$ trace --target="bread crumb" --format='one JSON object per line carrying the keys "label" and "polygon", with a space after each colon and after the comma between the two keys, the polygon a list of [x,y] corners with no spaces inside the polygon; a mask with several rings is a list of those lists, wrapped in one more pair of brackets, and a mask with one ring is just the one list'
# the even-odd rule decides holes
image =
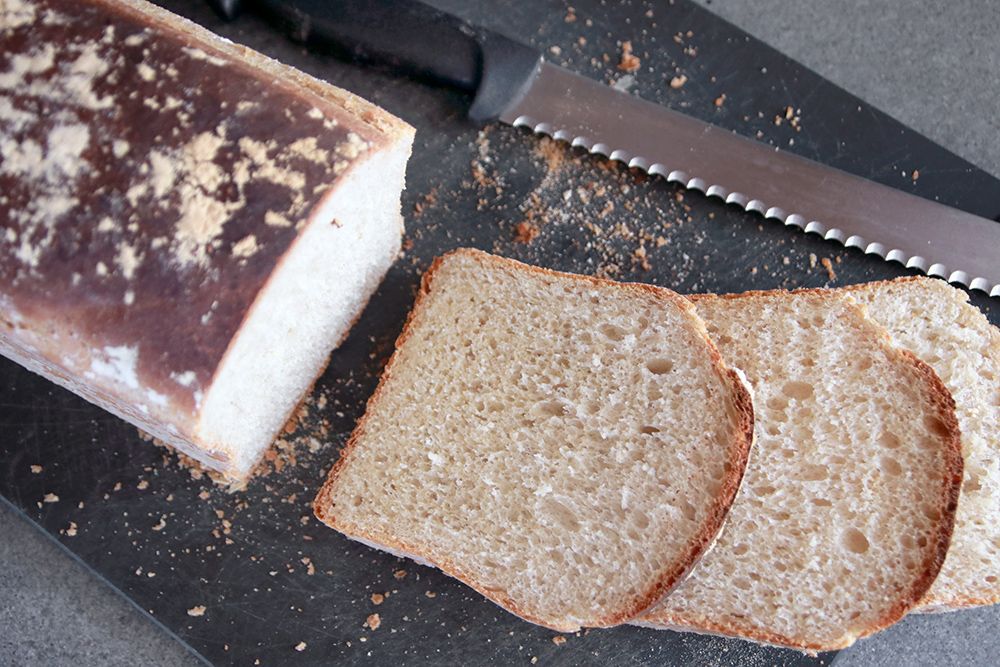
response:
{"label": "bread crumb", "polygon": [[575,13],[575,9],[571,6],[567,8],[567,12],[564,18],[564,22],[571,23],[575,22],[577,18]]}
{"label": "bread crumb", "polygon": [[810,253],[809,256],[809,262],[810,268],[815,268],[817,264],[817,257],[814,253]]}
{"label": "bread crumb", "polygon": [[555,645],[560,646],[564,645],[567,641],[565,637],[560,635],[552,637],[552,641]]}
{"label": "bread crumb", "polygon": [[383,594],[379,593],[373,593],[371,596],[371,601],[375,606],[382,604],[385,598]]}
{"label": "bread crumb", "polygon": [[300,641],[294,648],[295,651],[300,652],[304,651],[307,647],[307,643],[303,641]]}
{"label": "bread crumb", "polygon": [[200,617],[205,614],[206,608],[204,605],[197,605],[187,610],[187,614],[192,617]]}
{"label": "bread crumb", "polygon": [[820,261],[821,264],[826,270],[830,281],[834,281],[837,279],[837,275],[834,270],[831,260],[827,257],[823,257]]}
{"label": "bread crumb", "polygon": [[138,483],[136,488],[140,490],[144,490],[148,488],[150,483],[146,480],[142,480]]}
{"label": "bread crumb", "polygon": [[77,535],[77,528],[78,528],[76,523],[71,521],[68,528],[65,530],[65,534],[70,537],[73,537]]}
{"label": "bread crumb", "polygon": [[40,465],[32,465],[31,464],[30,469],[33,474],[39,474],[43,471],[43,467]]}
{"label": "bread crumb", "polygon": [[368,616],[366,620],[364,625],[373,631],[377,630],[380,627],[381,623],[380,615],[377,612]]}
{"label": "bread crumb", "polygon": [[438,595],[434,592],[429,590],[425,592],[425,596],[428,598],[432,599],[436,597]]}
{"label": "bread crumb", "polygon": [[915,169],[912,172],[911,177],[914,182],[918,180],[920,174],[919,170]]}
{"label": "bread crumb", "polygon": [[53,493],[46,493],[43,498],[43,502],[48,503],[55,503],[59,501],[59,496]]}
{"label": "bread crumb", "polygon": [[632,53],[632,45],[630,41],[623,41],[621,49],[621,58],[617,68],[628,73],[637,71],[641,65],[641,60]]}
{"label": "bread crumb", "polygon": [[714,101],[714,106],[718,107],[722,107],[725,103],[727,95],[724,93],[717,97]]}
{"label": "bread crumb", "polygon": [[686,75],[682,74],[672,78],[669,84],[672,89],[679,89],[683,87],[688,80]]}
{"label": "bread crumb", "polygon": [[522,221],[515,226],[514,241],[518,243],[529,244],[539,235],[540,231],[538,227],[532,223],[527,221]]}
{"label": "bread crumb", "polygon": [[405,569],[399,569],[394,572],[393,575],[395,579],[400,580],[406,577],[407,573]]}

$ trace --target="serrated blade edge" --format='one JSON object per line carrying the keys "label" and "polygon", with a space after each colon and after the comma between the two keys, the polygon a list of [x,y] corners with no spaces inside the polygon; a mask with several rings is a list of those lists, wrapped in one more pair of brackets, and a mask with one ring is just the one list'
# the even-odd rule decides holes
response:
{"label": "serrated blade edge", "polygon": [[545,135],[735,205],[743,209],[903,265],[994,296],[1000,296],[1000,224],[878,184],[753,141],[704,122],[631,96],[553,65],[544,62],[526,93],[501,116],[501,121]]}

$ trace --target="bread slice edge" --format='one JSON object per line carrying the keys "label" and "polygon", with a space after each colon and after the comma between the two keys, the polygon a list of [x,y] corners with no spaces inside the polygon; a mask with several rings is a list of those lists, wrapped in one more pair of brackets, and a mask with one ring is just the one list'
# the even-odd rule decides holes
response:
{"label": "bread slice edge", "polygon": [[[639,283],[623,283],[591,276],[554,271],[469,248],[459,248],[436,258],[423,276],[418,294],[375,391],[367,402],[365,413],[359,420],[313,503],[314,514],[321,521],[349,538],[375,548],[432,566],[468,585],[488,599],[527,621],[561,632],[575,632],[583,625],[590,627],[609,627],[618,625],[642,613],[661,599],[680,583],[715,542],[742,481],[754,437],[754,417],[751,391],[740,373],[726,365],[691,303],[683,297],[665,288]],[[429,557],[430,550],[425,545],[405,543],[390,535],[349,524],[329,511],[331,495],[341,473],[364,432],[368,414],[377,404],[393,372],[401,349],[418,323],[438,269],[451,257],[462,254],[479,262],[493,262],[506,268],[588,282],[597,287],[643,291],[681,308],[705,344],[714,367],[729,385],[738,421],[734,426],[734,438],[729,448],[730,459],[727,473],[701,527],[688,547],[683,560],[664,570],[642,594],[601,616],[582,624],[563,619],[541,618],[524,609],[500,591],[486,588],[477,581],[475,575],[450,559]]]}
{"label": "bread slice edge", "polygon": [[913,583],[907,593],[881,617],[859,632],[846,633],[837,640],[826,643],[811,642],[800,637],[794,637],[772,632],[753,623],[716,622],[705,616],[694,618],[661,612],[654,618],[642,618],[632,623],[644,627],[744,638],[760,643],[797,650],[815,656],[818,652],[844,649],[854,644],[856,640],[871,635],[892,625],[908,613],[917,609],[936,578],[944,562],[951,540],[962,482],[964,462],[954,399],[934,370],[910,351],[895,345],[886,329],[872,319],[863,308],[847,296],[826,288],[807,288],[795,290],[750,291],[737,294],[702,294],[685,296],[695,304],[701,299],[714,298],[730,299],[781,294],[795,294],[810,293],[843,299],[878,332],[882,341],[891,352],[913,367],[926,384],[931,400],[938,409],[938,415],[948,434],[945,443],[946,476],[941,494],[942,516],[934,550],[924,559],[922,574]]}

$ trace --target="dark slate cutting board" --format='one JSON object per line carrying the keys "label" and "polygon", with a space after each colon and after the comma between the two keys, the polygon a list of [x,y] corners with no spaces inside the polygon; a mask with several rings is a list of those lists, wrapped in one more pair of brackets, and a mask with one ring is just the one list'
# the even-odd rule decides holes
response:
{"label": "dark slate cutting board", "polygon": [[[578,633],[559,646],[550,631],[523,623],[442,574],[351,543],[310,518],[310,501],[360,413],[410,306],[419,275],[435,255],[460,245],[472,245],[553,268],[655,283],[683,291],[723,291],[845,284],[906,274],[905,269],[770,222],[508,127],[475,128],[464,119],[462,96],[306,53],[252,16],[225,27],[196,0],[173,0],[162,3],[216,31],[370,98],[419,128],[402,207],[407,220],[407,252],[392,270],[345,345],[334,353],[294,432],[286,435],[270,474],[231,494],[191,475],[171,454],[142,441],[134,428],[5,360],[0,360],[0,491],[1,497],[209,662],[248,664],[388,663],[407,664],[527,664],[536,656],[541,664],[829,664],[831,654],[814,658],[734,640],[626,627]],[[992,218],[1000,215],[1000,182],[688,1],[610,6],[596,0],[574,0],[575,22],[560,2],[462,4],[440,0],[439,5],[548,50],[550,59],[607,82],[618,81],[619,40],[630,40],[643,65],[631,85],[632,92],[744,133],[874,179]],[[773,118],[789,106],[801,110],[800,131]],[[972,300],[1000,322],[998,304],[977,293]],[[667,82],[679,71],[689,77],[682,89],[672,90]],[[377,631],[363,625],[374,612],[381,618]],[[520,222],[522,236],[538,233],[528,244],[514,239]],[[830,258],[835,279],[823,268],[822,258]],[[379,606],[371,600],[374,593],[389,594]]]}

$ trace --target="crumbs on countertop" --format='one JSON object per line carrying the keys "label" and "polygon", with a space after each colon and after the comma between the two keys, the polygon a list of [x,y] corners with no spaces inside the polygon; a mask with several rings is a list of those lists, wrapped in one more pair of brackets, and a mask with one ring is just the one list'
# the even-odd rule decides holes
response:
{"label": "crumbs on countertop", "polygon": [[623,41],[621,47],[621,54],[618,69],[628,73],[633,73],[639,70],[641,66],[641,62],[639,58],[634,55],[631,41]]}

